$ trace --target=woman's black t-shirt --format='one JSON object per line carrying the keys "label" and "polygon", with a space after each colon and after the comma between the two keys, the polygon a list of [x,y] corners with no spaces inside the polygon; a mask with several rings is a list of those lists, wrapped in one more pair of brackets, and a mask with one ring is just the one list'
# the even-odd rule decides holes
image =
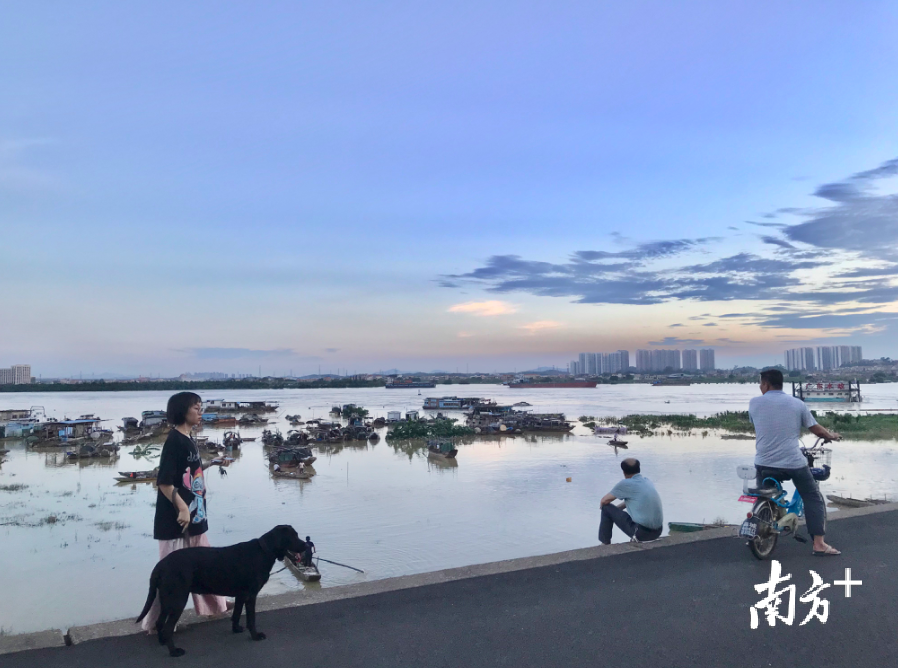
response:
{"label": "woman's black t-shirt", "polygon": [[[171,429],[162,450],[157,477],[157,485],[173,485],[189,509],[191,519],[187,533],[191,536],[203,534],[208,530],[205,494],[205,483],[201,459],[195,442],[176,429]],[[154,540],[171,540],[184,537],[185,533],[177,521],[178,512],[174,504],[158,490],[154,526]]]}

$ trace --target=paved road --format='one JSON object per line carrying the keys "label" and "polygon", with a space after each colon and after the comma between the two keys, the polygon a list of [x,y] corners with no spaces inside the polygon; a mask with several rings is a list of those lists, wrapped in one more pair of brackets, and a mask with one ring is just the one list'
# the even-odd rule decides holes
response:
{"label": "paved road", "polygon": [[788,539],[778,546],[776,555],[802,595],[812,584],[809,568],[817,571],[826,583],[844,579],[846,566],[862,584],[846,599],[843,587],[829,586],[820,596],[829,601],[829,618],[825,626],[815,619],[799,627],[811,607],[796,600],[795,622],[768,627],[762,616],[759,629],[750,630],[750,607],[762,598],[752,587],[769,579],[770,562],[756,562],[737,538],[713,540],[417,588],[260,614],[259,626],[270,639],[256,643],[230,633],[228,621],[198,625],[180,633],[177,643],[188,651],[184,658],[174,659],[146,635],[106,639],[65,648],[38,650],[0,657],[0,668],[189,666],[193,668],[240,666],[278,667],[376,667],[615,666],[663,668],[674,666],[826,667],[898,665],[898,578],[894,575],[898,552],[898,511],[841,520],[830,525],[830,539],[846,553],[840,558],[812,558],[809,547]]}

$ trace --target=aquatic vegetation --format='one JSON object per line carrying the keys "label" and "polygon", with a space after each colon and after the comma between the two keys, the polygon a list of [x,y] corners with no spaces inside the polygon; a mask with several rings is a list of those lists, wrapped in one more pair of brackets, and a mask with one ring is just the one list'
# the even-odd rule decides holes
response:
{"label": "aquatic vegetation", "polygon": [[385,439],[390,440],[403,440],[419,438],[446,438],[469,435],[474,433],[472,429],[468,427],[456,425],[457,419],[438,419],[433,421],[417,421],[394,423],[391,427]]}
{"label": "aquatic vegetation", "polygon": [[5,484],[0,486],[0,491],[11,492],[16,492],[21,491],[28,488],[28,484]]}
{"label": "aquatic vegetation", "polygon": [[156,457],[161,455],[160,447],[148,445],[143,446],[137,445],[133,450],[128,453],[135,458],[149,458]]}
{"label": "aquatic vegetation", "polygon": [[[749,419],[748,411],[726,411],[707,417],[698,417],[692,414],[649,415],[645,414],[633,414],[620,418],[612,417],[602,418],[598,421],[605,424],[624,424],[631,432],[645,436],[653,435],[659,432],[671,435],[677,432],[689,432],[695,429],[709,430],[715,429],[736,434],[754,434],[754,427]],[[857,413],[838,413],[830,411],[821,414],[812,409],[815,418],[822,426],[839,433],[846,438],[858,438],[889,439],[898,438],[898,415],[879,414],[873,415],[865,415]]]}

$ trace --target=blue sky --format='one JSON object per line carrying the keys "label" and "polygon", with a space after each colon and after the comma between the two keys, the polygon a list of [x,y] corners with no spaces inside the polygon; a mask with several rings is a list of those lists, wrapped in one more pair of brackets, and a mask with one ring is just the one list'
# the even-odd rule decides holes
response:
{"label": "blue sky", "polygon": [[713,345],[721,364],[778,362],[784,348],[806,343],[855,343],[869,356],[894,355],[898,263],[898,158],[897,8],[893,3],[456,3],[440,7],[411,3],[100,3],[34,3],[7,4],[0,32],[4,102],[0,107],[0,217],[3,241],[0,364],[31,362],[41,375],[101,372],[173,374],[188,371],[262,372],[454,368],[501,369],[565,363],[578,351],[677,345]]}

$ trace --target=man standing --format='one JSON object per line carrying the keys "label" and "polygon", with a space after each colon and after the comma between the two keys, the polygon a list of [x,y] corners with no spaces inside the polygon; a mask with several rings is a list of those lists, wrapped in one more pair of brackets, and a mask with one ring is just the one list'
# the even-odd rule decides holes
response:
{"label": "man standing", "polygon": [[[663,517],[661,500],[652,482],[640,474],[640,462],[632,457],[620,462],[625,479],[618,482],[611,491],[601,499],[601,519],[599,531],[599,541],[606,545],[610,544],[614,525],[621,529],[624,533],[640,542],[654,540],[661,536],[663,525]],[[625,502],[618,505],[611,503],[618,498]]]}
{"label": "man standing", "polygon": [[809,468],[808,461],[801,452],[799,439],[803,426],[814,434],[827,440],[839,440],[841,436],[828,430],[817,424],[805,402],[783,393],[783,373],[775,368],[760,373],[760,388],[762,395],[751,399],[749,406],[749,416],[756,429],[756,455],[755,462],[759,484],[767,477],[781,481],[792,480],[804,502],[808,531],[813,539],[813,554],[820,556],[835,556],[841,553],[824,542],[826,512],[823,498]]}
{"label": "man standing", "polygon": [[309,536],[306,536],[306,549],[303,553],[301,562],[303,566],[308,567],[312,566],[312,561],[313,555],[316,551],[314,543],[311,540]]}

